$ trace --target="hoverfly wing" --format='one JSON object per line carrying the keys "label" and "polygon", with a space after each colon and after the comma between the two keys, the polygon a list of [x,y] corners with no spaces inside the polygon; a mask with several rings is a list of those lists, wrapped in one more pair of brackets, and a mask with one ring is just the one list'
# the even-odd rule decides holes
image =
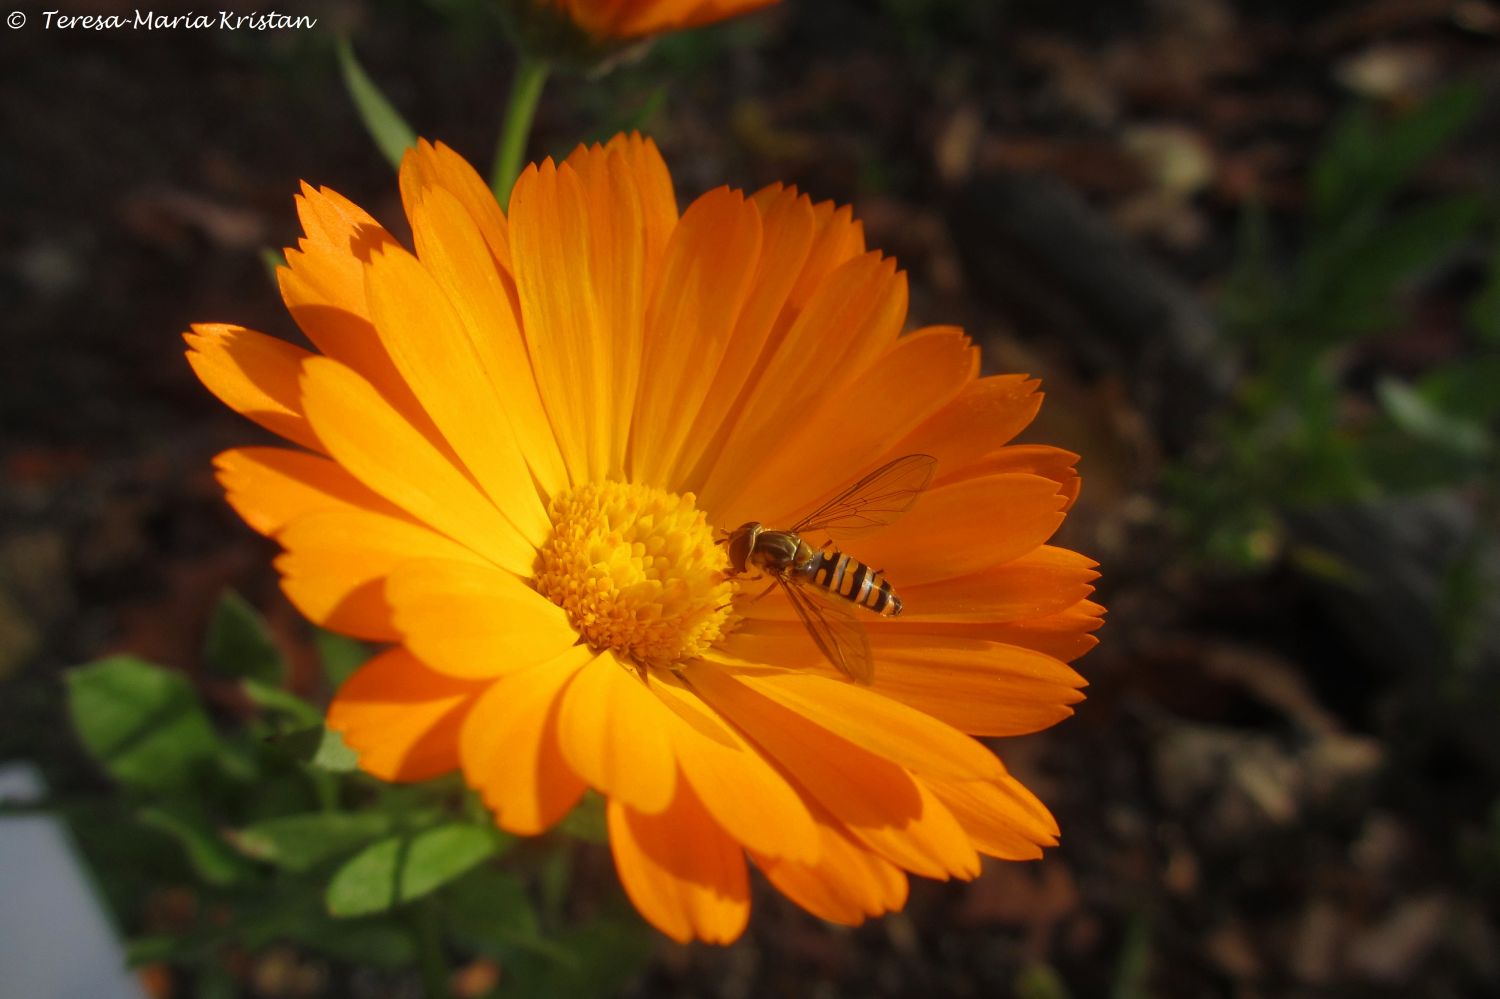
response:
{"label": "hoverfly wing", "polygon": [[852,537],[889,524],[909,509],[931,481],[937,462],[933,455],[911,454],[893,460],[863,478],[815,510],[789,529],[792,533],[826,533],[835,539]]}
{"label": "hoverfly wing", "polygon": [[803,586],[789,580],[779,579],[790,604],[822,653],[844,676],[858,683],[869,685],[873,678],[873,659],[868,637],[863,627],[843,600],[811,586]]}

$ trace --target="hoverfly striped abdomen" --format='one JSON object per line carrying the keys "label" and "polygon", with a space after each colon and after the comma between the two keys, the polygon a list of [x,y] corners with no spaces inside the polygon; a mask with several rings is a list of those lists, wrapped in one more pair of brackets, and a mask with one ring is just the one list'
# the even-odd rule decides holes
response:
{"label": "hoverfly striped abdomen", "polygon": [[837,549],[821,550],[804,571],[809,582],[885,617],[893,617],[901,614],[902,602],[883,573]]}
{"label": "hoverfly striped abdomen", "polygon": [[[760,572],[772,578],[823,655],[847,678],[866,685],[872,681],[874,666],[869,638],[848,604],[856,604],[885,618],[900,614],[904,605],[883,573],[831,546],[833,541],[885,526],[909,509],[931,480],[937,459],[925,454],[910,454],[888,462],[823,504],[788,530],[767,529],[762,522],[749,521],[723,536],[731,576]],[[813,549],[803,537],[827,531],[828,541],[822,549]]]}

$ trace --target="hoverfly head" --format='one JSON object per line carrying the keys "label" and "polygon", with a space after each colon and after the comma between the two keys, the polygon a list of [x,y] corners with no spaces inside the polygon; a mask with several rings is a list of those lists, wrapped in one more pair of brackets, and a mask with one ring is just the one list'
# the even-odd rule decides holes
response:
{"label": "hoverfly head", "polygon": [[750,557],[755,548],[756,539],[764,529],[759,522],[747,522],[726,535],[727,551],[732,571],[742,574],[748,570]]}

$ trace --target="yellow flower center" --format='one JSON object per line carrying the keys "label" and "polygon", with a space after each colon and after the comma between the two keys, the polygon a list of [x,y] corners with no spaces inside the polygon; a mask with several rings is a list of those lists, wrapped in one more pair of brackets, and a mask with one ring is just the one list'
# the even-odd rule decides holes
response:
{"label": "yellow flower center", "polygon": [[675,666],[697,657],[726,633],[731,623],[735,583],[727,577],[728,562],[724,546],[715,544],[714,532],[691,494],[678,495],[642,485],[614,482],[587,483],[553,498],[550,506],[553,534],[540,550],[536,574],[537,590],[567,611],[570,621],[592,648],[610,648],[641,665]]}

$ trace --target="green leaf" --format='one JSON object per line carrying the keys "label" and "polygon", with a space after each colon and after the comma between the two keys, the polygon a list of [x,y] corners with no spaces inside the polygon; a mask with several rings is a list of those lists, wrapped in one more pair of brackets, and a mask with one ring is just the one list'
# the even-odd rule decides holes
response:
{"label": "green leaf", "polygon": [[665,107],[668,96],[668,86],[656,85],[635,108],[614,112],[584,140],[588,144],[608,142],[614,135],[634,131],[648,132],[652,119]]}
{"label": "green leaf", "polygon": [[1149,982],[1152,963],[1152,932],[1150,923],[1143,913],[1135,913],[1128,922],[1125,936],[1116,966],[1111,999],[1146,999],[1150,995]]}
{"label": "green leaf", "polygon": [[416,134],[360,65],[348,40],[340,39],[338,52],[344,83],[370,136],[393,167],[399,169],[405,151],[416,145]]}
{"label": "green leaf", "polygon": [[208,884],[218,887],[225,887],[245,881],[254,871],[194,806],[187,805],[144,807],[137,816],[144,825],[161,830],[174,838],[182,845],[195,872]]}
{"label": "green leaf", "polygon": [[370,658],[370,651],[362,642],[324,629],[316,629],[313,636],[313,642],[331,690],[337,691],[349,677]]}
{"label": "green leaf", "polygon": [[1013,994],[1019,999],[1069,999],[1070,993],[1058,972],[1050,965],[1044,962],[1034,961],[1022,967],[1015,977],[1013,989]]}
{"label": "green leaf", "polygon": [[[257,777],[252,788],[242,792],[241,821],[247,825],[284,816],[299,814],[319,808],[334,808],[333,797],[325,798],[309,785],[308,775],[289,771],[277,773],[264,773]],[[336,781],[335,776],[328,774],[318,774],[329,781]]]}
{"label": "green leaf", "polygon": [[297,872],[310,870],[325,862],[354,851],[376,839],[389,833],[394,824],[390,816],[374,812],[347,813],[341,812],[321,812],[275,818],[260,822],[232,834],[233,843],[246,855]]}
{"label": "green leaf", "polygon": [[69,712],[75,727],[88,750],[118,781],[145,789],[168,790],[186,787],[199,773],[210,769],[217,754],[217,738],[188,681],[180,674],[129,656],[117,656],[77,669],[68,675]]}
{"label": "green leaf", "polygon": [[563,907],[573,875],[572,857],[574,845],[568,841],[556,841],[532,867],[537,879],[541,910],[547,922],[555,925],[560,921]]}
{"label": "green leaf", "polygon": [[1304,574],[1321,581],[1354,589],[1360,582],[1359,573],[1348,561],[1328,549],[1311,545],[1295,545],[1288,548],[1286,554],[1291,565]]}
{"label": "green leaf", "polygon": [[497,959],[505,959],[511,947],[525,947],[539,939],[539,924],[521,879],[513,873],[488,867],[474,871],[446,887],[441,894],[442,910],[450,931],[460,942],[476,951]]}
{"label": "green leaf", "polygon": [[252,702],[265,709],[283,714],[301,726],[310,727],[321,724],[322,714],[318,709],[291,692],[253,678],[243,680],[242,689]]}
{"label": "green leaf", "polygon": [[424,896],[460,876],[495,853],[500,841],[490,830],[467,824],[455,823],[421,831],[413,835],[392,837],[369,846],[343,865],[333,876],[326,894],[327,908],[332,915],[342,917],[373,914]]}
{"label": "green leaf", "polygon": [[1238,336],[1252,336],[1277,327],[1276,317],[1285,300],[1281,276],[1275,270],[1269,219],[1263,204],[1256,199],[1247,203],[1240,217],[1236,237],[1236,251],[1232,267],[1225,279],[1219,301],[1219,310],[1229,331]]}
{"label": "green leaf", "polygon": [[271,744],[291,757],[323,770],[335,773],[351,772],[357,769],[358,757],[343,739],[341,734],[322,725],[317,725],[273,739]]}
{"label": "green leaf", "polygon": [[282,683],[286,670],[285,659],[272,639],[262,616],[246,601],[234,591],[225,591],[215,608],[206,639],[204,659],[209,669],[221,676],[236,678],[251,678],[273,687]]}
{"label": "green leaf", "polygon": [[1360,105],[1342,115],[1335,123],[1321,152],[1309,171],[1310,205],[1312,215],[1327,224],[1346,212],[1365,173],[1378,148],[1377,122],[1372,107]]}
{"label": "green leaf", "polygon": [[1489,612],[1496,604],[1495,599],[1500,588],[1500,578],[1488,556],[1494,555],[1493,539],[1485,539],[1476,533],[1471,542],[1442,575],[1438,607],[1439,618],[1456,666],[1476,676],[1472,671],[1480,667],[1483,658]]}
{"label": "green leaf", "polygon": [[605,999],[618,994],[646,965],[654,951],[656,939],[641,922],[627,912],[617,919],[602,918],[569,930],[550,940],[547,954],[534,950],[517,950],[506,965],[506,974],[499,994],[504,997],[567,996],[571,999]]}
{"label": "green leaf", "polygon": [[233,974],[226,968],[211,962],[200,963],[197,971],[194,992],[195,999],[237,999],[240,995],[240,987]]}
{"label": "green leaf", "polygon": [[332,920],[325,917],[309,921],[287,931],[286,936],[328,956],[356,966],[373,966],[386,969],[394,969],[412,965],[416,959],[416,948],[411,933],[406,927],[382,920]]}
{"label": "green leaf", "polygon": [[279,269],[287,265],[283,251],[266,245],[259,251],[259,258],[264,267],[274,289],[279,291],[280,281],[278,274]]}
{"label": "green leaf", "polygon": [[1482,103],[1483,91],[1471,83],[1460,83],[1440,92],[1420,107],[1391,122],[1382,124],[1367,106],[1356,109],[1341,120],[1312,170],[1312,215],[1324,224],[1374,210],[1384,203],[1475,116]]}
{"label": "green leaf", "polygon": [[348,746],[339,731],[325,728],[315,754],[310,761],[312,765],[331,772],[340,773],[352,772],[357,769],[358,757],[354,750]]}
{"label": "green leaf", "polygon": [[605,803],[603,797],[592,791],[588,791],[573,810],[559,823],[558,828],[561,832],[590,843],[608,843],[608,834],[605,813]]}
{"label": "green leaf", "polygon": [[1431,404],[1427,398],[1399,381],[1387,378],[1376,384],[1376,395],[1385,413],[1397,427],[1414,438],[1430,446],[1472,458],[1484,456],[1491,444],[1484,426],[1452,415]]}
{"label": "green leaf", "polygon": [[[1492,354],[1470,357],[1432,369],[1420,381],[1416,389],[1428,403],[1456,418],[1482,423],[1500,418],[1500,393],[1495,390],[1500,384],[1500,355]],[[1500,297],[1496,297],[1497,312],[1500,312]]]}
{"label": "green leaf", "polygon": [[1500,244],[1497,244],[1489,265],[1489,272],[1484,285],[1470,304],[1469,318],[1483,342],[1492,345],[1500,345]]}
{"label": "green leaf", "polygon": [[192,944],[179,935],[159,935],[135,938],[127,942],[125,955],[127,967],[134,968],[144,965],[179,959],[192,949]]}
{"label": "green leaf", "polygon": [[1313,320],[1318,338],[1329,341],[1343,335],[1370,331],[1393,321],[1392,299],[1404,284],[1437,266],[1470,236],[1483,216],[1483,202],[1474,196],[1459,196],[1429,202],[1386,220],[1361,240],[1323,248],[1320,255],[1308,255],[1319,289],[1318,314]]}

